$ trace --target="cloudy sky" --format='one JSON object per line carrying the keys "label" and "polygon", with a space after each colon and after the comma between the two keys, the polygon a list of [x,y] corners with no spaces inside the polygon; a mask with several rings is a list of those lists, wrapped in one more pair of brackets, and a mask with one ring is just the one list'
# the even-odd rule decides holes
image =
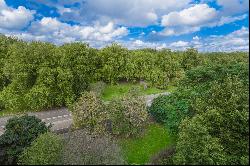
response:
{"label": "cloudy sky", "polygon": [[163,48],[169,48],[177,50],[182,50],[188,47],[194,47],[201,51],[247,51],[249,48],[249,0],[0,0],[0,33],[7,35],[16,36],[25,40],[36,40],[52,42],[59,45],[64,43],[78,41],[88,42],[91,46],[99,48],[107,45],[113,42],[117,42],[131,49],[148,47],[160,49]]}

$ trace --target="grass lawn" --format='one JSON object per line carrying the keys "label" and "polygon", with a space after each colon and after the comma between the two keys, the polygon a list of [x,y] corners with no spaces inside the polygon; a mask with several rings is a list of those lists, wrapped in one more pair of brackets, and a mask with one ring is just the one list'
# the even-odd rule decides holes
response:
{"label": "grass lawn", "polygon": [[148,87],[148,88],[144,90],[143,86],[138,84],[126,83],[121,83],[123,84],[113,85],[107,85],[107,86],[104,90],[103,94],[102,95],[102,99],[105,101],[111,100],[111,99],[120,97],[128,93],[129,90],[133,87],[138,87],[140,90],[141,95],[146,95],[160,93],[168,91],[169,92],[173,91],[175,87],[173,86],[171,86],[165,90],[158,89],[153,87]]}
{"label": "grass lawn", "polygon": [[145,164],[149,162],[151,157],[158,152],[168,146],[172,144],[173,144],[174,140],[167,131],[164,127],[158,124],[150,124],[146,129],[144,135],[139,137],[140,138],[135,138],[123,139],[119,140],[120,145],[121,145],[124,156],[128,163],[129,164]]}

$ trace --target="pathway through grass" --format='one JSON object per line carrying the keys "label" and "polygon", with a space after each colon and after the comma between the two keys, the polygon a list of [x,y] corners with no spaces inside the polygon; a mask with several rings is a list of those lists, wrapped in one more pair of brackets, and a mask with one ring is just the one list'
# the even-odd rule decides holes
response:
{"label": "pathway through grass", "polygon": [[152,124],[147,127],[145,132],[144,135],[138,138],[121,139],[120,142],[125,157],[129,165],[130,164],[145,164],[149,162],[151,157],[158,152],[166,147],[174,143],[173,139],[164,127],[158,124]]}

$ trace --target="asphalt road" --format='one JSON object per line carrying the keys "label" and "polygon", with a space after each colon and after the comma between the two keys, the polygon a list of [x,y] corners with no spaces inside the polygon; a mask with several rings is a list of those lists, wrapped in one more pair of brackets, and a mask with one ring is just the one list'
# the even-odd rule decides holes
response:
{"label": "asphalt road", "polygon": [[[64,131],[68,129],[72,123],[72,117],[71,113],[66,109],[68,108],[61,108],[59,109],[55,109],[46,111],[38,112],[32,112],[27,114],[29,115],[33,115],[39,118],[47,124],[47,125],[52,124],[52,126],[51,130],[55,132],[59,132]],[[164,92],[166,93],[154,94],[145,96],[145,98],[147,106],[150,106],[152,103],[153,99],[159,96],[160,95],[167,95],[171,93],[167,92]],[[0,120],[0,134],[1,136],[4,132],[4,129],[7,122],[12,116],[7,116],[5,117],[1,117]]]}

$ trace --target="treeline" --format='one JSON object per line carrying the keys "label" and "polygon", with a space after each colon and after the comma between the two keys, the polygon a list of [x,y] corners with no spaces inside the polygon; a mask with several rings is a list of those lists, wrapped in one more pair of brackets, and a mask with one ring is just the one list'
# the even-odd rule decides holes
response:
{"label": "treeline", "polygon": [[83,92],[89,88],[90,83],[98,81],[114,84],[120,81],[133,81],[144,80],[152,86],[160,88],[165,88],[171,83],[176,83],[185,76],[186,71],[198,66],[206,64],[213,64],[244,63],[248,63],[248,55],[242,52],[226,53],[214,53],[206,54],[198,53],[197,50],[191,48],[183,52],[178,51],[174,52],[168,49],[157,50],[151,49],[147,49],[129,50],[117,44],[113,44],[101,49],[90,48],[88,44],[82,43],[73,43],[57,46],[50,43],[36,42],[27,42],[0,35],[0,110],[15,111],[38,110],[69,105],[75,101]]}

